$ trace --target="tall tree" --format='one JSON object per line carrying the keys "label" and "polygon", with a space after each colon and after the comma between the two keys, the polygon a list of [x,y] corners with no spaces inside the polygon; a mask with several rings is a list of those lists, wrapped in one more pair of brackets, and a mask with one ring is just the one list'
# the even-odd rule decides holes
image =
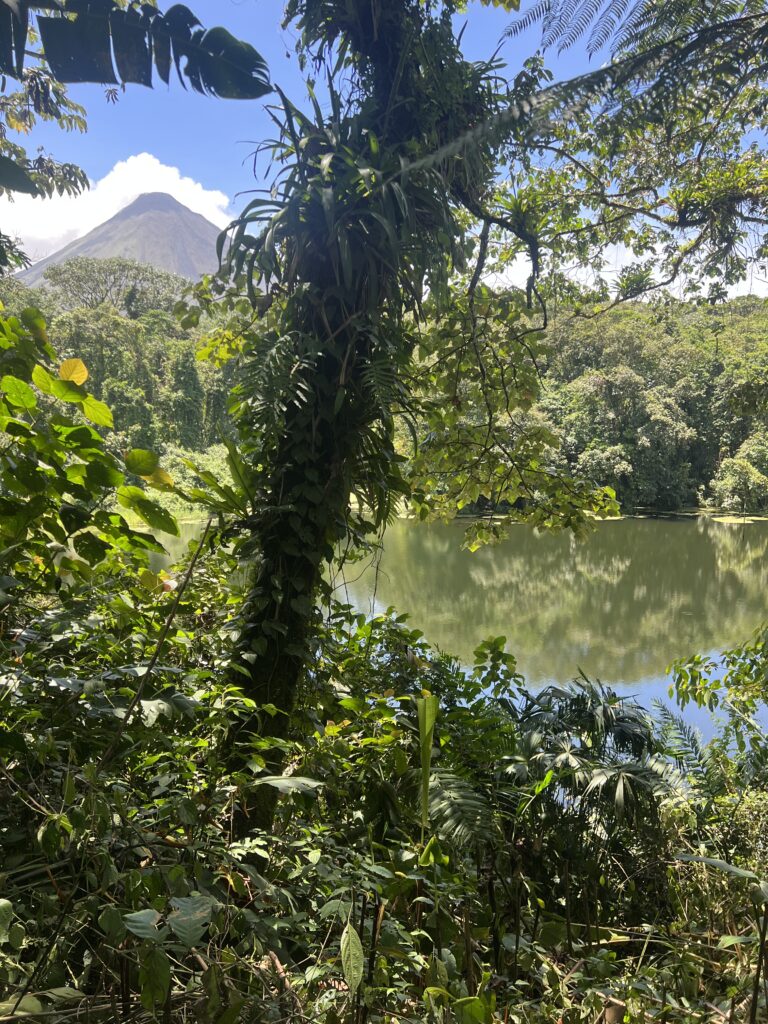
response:
{"label": "tall tree", "polygon": [[187,282],[182,278],[152,266],[122,257],[113,257],[102,259],[81,256],[51,266],[45,271],[44,280],[53,289],[57,306],[62,309],[95,308],[106,303],[136,319],[148,310],[172,312]]}
{"label": "tall tree", "polygon": [[[726,258],[733,279],[744,270],[738,247],[765,196],[757,155],[740,153],[744,130],[762,116],[749,94],[735,111],[724,141],[708,139],[703,153],[694,135],[726,112],[682,102],[684,85],[670,87],[670,75],[681,71],[683,83],[699,83],[707,56],[713,82],[732,83],[751,61],[737,30],[731,31],[730,65],[726,68],[707,28],[695,27],[682,49],[676,42],[626,56],[574,82],[549,87],[541,62],[530,62],[508,83],[496,62],[472,64],[463,58],[451,23],[458,5],[397,0],[380,7],[329,0],[291,0],[286,15],[299,26],[302,59],[327,72],[328,113],[316,101],[311,115],[303,114],[283,94],[275,156],[282,169],[269,196],[249,204],[233,232],[228,269],[236,280],[245,279],[255,309],[267,312],[247,337],[247,354],[236,403],[253,512],[241,521],[258,566],[243,618],[234,676],[259,708],[236,739],[285,738],[304,670],[311,662],[312,624],[323,565],[337,550],[378,532],[404,495],[428,512],[447,487],[455,508],[471,494],[535,512],[541,521],[579,525],[587,509],[606,509],[609,499],[547,469],[540,454],[548,439],[542,434],[525,444],[514,416],[535,397],[536,335],[546,323],[544,274],[556,280],[562,261],[574,258],[599,270],[604,251],[620,242],[645,257],[661,248],[668,279],[685,271],[706,275]],[[393,442],[393,417],[413,414],[418,403],[432,415],[433,434],[442,435],[436,460],[425,460],[418,479],[405,480]],[[483,277],[502,254],[530,261],[527,289],[494,297]],[[613,300],[629,298],[659,284],[647,259],[625,269]],[[241,828],[269,824],[272,800],[262,796],[241,818]],[[482,413],[473,420],[461,415],[464,392],[474,386]],[[474,269],[465,265],[470,222],[480,224]],[[510,186],[499,188],[496,174],[500,157],[509,163]],[[639,96],[654,104],[654,120],[640,115]],[[422,330],[428,305],[436,327]],[[540,306],[541,317],[525,312],[526,302]],[[432,395],[419,394],[419,380],[426,380]]]}

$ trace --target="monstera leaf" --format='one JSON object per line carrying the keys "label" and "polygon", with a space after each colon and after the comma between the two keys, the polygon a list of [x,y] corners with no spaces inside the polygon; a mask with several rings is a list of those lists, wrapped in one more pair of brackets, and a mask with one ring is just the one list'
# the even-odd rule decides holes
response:
{"label": "monstera leaf", "polygon": [[152,86],[153,70],[168,85],[173,64],[182,84],[202,93],[230,99],[256,99],[271,91],[267,66],[257,51],[222,28],[204,29],[195,15],[185,5],[175,4],[164,15],[148,3],[131,2],[126,8],[111,0],[0,0],[0,73],[21,77],[31,12],[49,11],[36,17],[47,64],[55,78],[64,83],[92,82],[109,84],[132,83]]}

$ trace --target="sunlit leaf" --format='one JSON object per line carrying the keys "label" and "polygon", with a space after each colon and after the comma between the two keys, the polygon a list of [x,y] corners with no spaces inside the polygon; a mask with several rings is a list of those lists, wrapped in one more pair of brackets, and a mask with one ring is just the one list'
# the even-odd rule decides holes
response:
{"label": "sunlit leaf", "polygon": [[135,448],[125,453],[124,459],[126,467],[130,473],[140,476],[151,476],[157,469],[159,465],[159,456],[155,453],[149,450]]}
{"label": "sunlit leaf", "polygon": [[75,358],[71,358],[63,361],[59,368],[59,377],[61,380],[70,381],[78,385],[83,385],[88,378],[89,374],[87,368],[81,359]]}
{"label": "sunlit leaf", "polygon": [[107,405],[89,394],[82,404],[81,408],[84,416],[97,426],[113,428],[114,424],[112,413]]}
{"label": "sunlit leaf", "polygon": [[4,394],[8,403],[16,407],[31,410],[35,408],[37,404],[37,400],[34,391],[25,382],[14,376],[6,375],[0,381],[0,389]]}

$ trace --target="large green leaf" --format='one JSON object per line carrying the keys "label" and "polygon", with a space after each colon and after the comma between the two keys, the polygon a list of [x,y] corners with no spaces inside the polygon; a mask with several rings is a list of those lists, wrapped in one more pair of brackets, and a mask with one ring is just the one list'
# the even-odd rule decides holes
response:
{"label": "large green leaf", "polygon": [[754,872],[743,869],[719,859],[696,855],[686,854],[679,854],[676,858],[680,861],[692,863],[700,863],[726,873],[731,874],[739,878],[757,880],[758,876]]}
{"label": "large green leaf", "polygon": [[[181,81],[198,92],[234,99],[256,99],[272,91],[267,66],[260,54],[248,43],[238,40],[223,28],[203,29],[195,15],[182,4],[174,4],[165,15],[145,5],[140,13],[134,8],[124,9],[120,3],[102,0],[90,10],[77,0],[61,0],[61,10],[77,13],[74,18],[38,17],[38,25],[47,61],[55,77],[65,83],[92,82],[110,84],[133,82],[147,86],[152,85],[152,65],[167,85],[173,63]],[[0,69],[15,74],[8,66]]]}
{"label": "large green leaf", "polygon": [[178,525],[174,517],[158,504],[147,497],[144,491],[137,487],[129,486],[123,486],[117,490],[118,501],[122,506],[135,512],[152,528],[175,536],[179,534]]}
{"label": "large green leaf", "polygon": [[128,471],[138,476],[151,476],[157,469],[159,465],[159,456],[155,453],[149,450],[136,448],[126,452],[124,459],[126,467]]}
{"label": "large green leaf", "polygon": [[39,390],[46,394],[53,394],[53,388],[55,380],[45,368],[38,364],[33,368],[31,376],[33,383],[37,386]]}
{"label": "large green leaf", "polygon": [[364,954],[360,938],[354,926],[349,922],[344,929],[341,938],[341,945],[340,949],[343,975],[349,989],[350,994],[354,994],[362,981],[364,968]]}
{"label": "large green leaf", "polygon": [[16,998],[0,1003],[0,1018],[7,1019],[12,1019],[17,1016],[24,1017],[40,1014],[44,1011],[41,1001],[34,996],[26,995],[19,1002]]}
{"label": "large green leaf", "polygon": [[82,403],[81,408],[83,415],[89,420],[97,426],[113,428],[114,425],[112,413],[108,406],[91,395],[88,395]]}
{"label": "large green leaf", "polygon": [[6,156],[0,155],[0,187],[12,191],[33,194],[37,193],[37,188],[32,178],[17,162]]}
{"label": "large green leaf", "polygon": [[141,1002],[145,1009],[153,1011],[156,1005],[164,1005],[169,991],[171,980],[171,971],[168,956],[160,946],[149,946],[141,950],[140,957],[139,983],[141,990]]}
{"label": "large green leaf", "polygon": [[99,926],[114,947],[124,940],[126,933],[126,927],[123,916],[117,908],[113,906],[107,906],[101,913],[98,919]]}
{"label": "large green leaf", "polygon": [[143,910],[123,915],[123,921],[127,929],[137,937],[146,940],[156,942],[161,939],[162,934],[157,926],[162,917],[156,910],[149,908]]}
{"label": "large green leaf", "polygon": [[210,897],[199,894],[191,896],[175,898],[171,900],[172,911],[167,918],[170,928],[182,944],[190,949],[198,945],[210,922],[215,903]]}
{"label": "large green leaf", "polygon": [[420,746],[421,768],[421,820],[423,830],[427,828],[429,821],[429,782],[434,729],[440,702],[436,696],[429,694],[416,699]]}
{"label": "large green leaf", "polygon": [[37,404],[37,400],[34,391],[25,382],[14,376],[6,375],[0,381],[0,389],[5,395],[8,403],[18,408],[33,410]]}

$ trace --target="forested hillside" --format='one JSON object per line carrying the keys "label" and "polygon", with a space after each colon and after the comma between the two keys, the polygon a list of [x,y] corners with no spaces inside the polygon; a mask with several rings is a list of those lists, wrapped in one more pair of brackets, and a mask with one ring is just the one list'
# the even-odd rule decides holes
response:
{"label": "forested hillside", "polygon": [[[662,299],[630,303],[592,317],[562,309],[543,339],[540,359],[541,397],[531,411],[529,420],[554,432],[551,458],[556,469],[613,489],[624,512],[639,507],[663,510],[706,504],[737,512],[758,512],[768,508],[768,404],[764,394],[768,371],[768,302],[749,296],[714,305]],[[47,269],[41,288],[32,289],[8,278],[0,282],[0,298],[12,312],[31,306],[40,307],[49,318],[51,333],[61,353],[87,360],[93,394],[114,410],[114,446],[204,451],[219,440],[228,420],[227,401],[234,367],[228,361],[223,369],[196,355],[209,324],[186,330],[172,313],[185,287],[185,280],[130,260],[79,258]],[[407,454],[413,451],[404,432],[401,448]]]}
{"label": "forested hillside", "polygon": [[0,279],[0,299],[13,314],[29,307],[39,307],[48,318],[50,333],[61,355],[82,358],[89,368],[89,386],[95,397],[108,403],[114,416],[114,431],[108,442],[117,451],[135,447],[165,451],[169,446],[191,452],[203,451],[221,439],[226,429],[229,373],[197,358],[202,330],[184,330],[172,312],[188,281],[125,258],[96,259],[81,257],[47,269],[40,288],[29,288],[14,279]]}
{"label": "forested hillside", "polygon": [[733,511],[757,511],[768,507],[768,405],[765,394],[768,377],[768,301],[747,297],[714,306],[664,300],[628,305],[591,318],[561,314],[548,336],[543,393],[538,407],[561,436],[562,455],[572,471],[614,488],[624,510],[639,506],[668,510],[707,502]]}

